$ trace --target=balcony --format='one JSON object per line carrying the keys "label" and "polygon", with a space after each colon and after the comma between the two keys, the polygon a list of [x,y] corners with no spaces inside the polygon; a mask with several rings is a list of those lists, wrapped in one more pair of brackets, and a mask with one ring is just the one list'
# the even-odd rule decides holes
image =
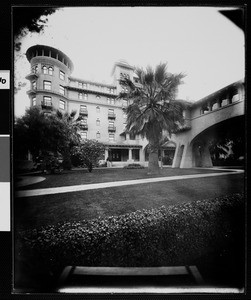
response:
{"label": "balcony", "polygon": [[52,103],[50,102],[46,102],[42,101],[41,104],[42,109],[51,110],[53,109]]}
{"label": "balcony", "polygon": [[33,72],[32,72],[25,77],[27,80],[36,80],[38,78],[38,74]]}
{"label": "balcony", "polygon": [[108,113],[108,118],[111,119],[115,119],[116,118],[116,114],[112,113]]}
{"label": "balcony", "polygon": [[108,126],[108,131],[111,132],[115,132],[116,131],[116,127],[114,126]]}
{"label": "balcony", "polygon": [[88,116],[88,111],[86,110],[81,110],[79,113],[80,116]]}
{"label": "balcony", "polygon": [[32,88],[26,92],[28,93],[26,94],[31,95],[35,95],[37,92],[38,91],[34,88]]}
{"label": "balcony", "polygon": [[83,130],[88,130],[88,125],[86,124],[80,124],[80,129]]}

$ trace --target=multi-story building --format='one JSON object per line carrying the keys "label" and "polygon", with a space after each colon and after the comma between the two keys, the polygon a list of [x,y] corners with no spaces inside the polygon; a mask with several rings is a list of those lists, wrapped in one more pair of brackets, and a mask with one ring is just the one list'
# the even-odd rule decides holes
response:
{"label": "multi-story building", "polygon": [[[116,62],[112,70],[113,84],[105,84],[72,77],[73,64],[69,57],[59,50],[48,46],[36,45],[28,49],[26,55],[31,65],[31,73],[26,76],[32,85],[28,92],[31,106],[37,105],[42,107],[47,113],[51,112],[52,108],[59,109],[65,112],[78,111],[77,115],[82,117],[80,134],[83,139],[95,139],[106,145],[105,159],[110,157],[114,165],[123,165],[134,162],[138,162],[146,166],[148,161],[147,140],[137,136],[132,136],[125,131],[126,121],[126,115],[122,109],[128,105],[127,101],[117,97],[123,89],[119,82],[121,78],[126,77],[131,79],[137,85],[138,78],[134,72],[134,68],[124,61]],[[228,119],[244,115],[244,83],[242,79],[194,103],[187,103],[187,107],[183,112],[185,124],[163,147],[160,153],[164,163],[176,167],[212,166],[208,146],[205,141],[203,159],[196,160],[198,149],[202,156],[202,141],[196,149],[195,145],[207,129]],[[207,140],[207,135],[203,138]]]}
{"label": "multi-story building", "polygon": [[112,70],[113,84],[107,84],[89,81],[78,78],[72,77],[73,67],[73,63],[69,57],[59,50],[48,46],[40,45],[36,45],[29,48],[26,53],[26,56],[31,65],[31,73],[25,77],[31,82],[31,87],[28,92],[31,106],[37,105],[42,107],[47,113],[51,112],[52,108],[59,109],[65,112],[70,112],[74,110],[78,112],[78,116],[82,116],[81,127],[80,132],[82,139],[95,139],[106,145],[105,155],[105,159],[110,156],[114,165],[121,165],[133,162],[145,162],[145,154],[143,150],[147,142],[138,136],[133,136],[125,132],[126,120],[126,115],[122,109],[128,105],[127,100],[117,99],[118,94],[124,89],[119,83],[119,79],[124,76],[129,78],[137,84],[137,76],[134,72],[134,68],[124,61],[116,62]]}

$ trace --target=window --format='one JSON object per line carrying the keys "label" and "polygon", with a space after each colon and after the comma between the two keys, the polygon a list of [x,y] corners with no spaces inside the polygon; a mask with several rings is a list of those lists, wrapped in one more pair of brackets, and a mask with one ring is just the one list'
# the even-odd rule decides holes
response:
{"label": "window", "polygon": [[125,131],[127,123],[123,123],[123,128]]}
{"label": "window", "polygon": [[88,94],[84,94],[84,100],[88,100]]}
{"label": "window", "polygon": [[32,81],[32,89],[36,89],[37,87],[37,82],[36,81]]}
{"label": "window", "polygon": [[108,102],[108,104],[114,105],[115,101],[114,103],[114,99],[110,98],[107,98]]}
{"label": "window", "polygon": [[98,99],[100,99],[100,96],[98,95],[95,97]]}
{"label": "window", "polygon": [[59,102],[59,108],[63,110],[65,110],[65,101],[61,100]]}
{"label": "window", "polygon": [[136,137],[134,134],[130,134],[130,140],[135,140],[135,136]]}
{"label": "window", "polygon": [[48,73],[49,75],[53,75],[53,68],[51,67],[48,68]]}
{"label": "window", "polygon": [[36,97],[33,97],[32,100],[32,106],[35,106],[36,104]]}
{"label": "window", "polygon": [[99,126],[100,126],[100,119],[97,119],[96,121],[96,125]]}
{"label": "window", "polygon": [[80,88],[84,87],[83,86],[83,85],[80,81],[78,84],[79,89]]}
{"label": "window", "polygon": [[46,66],[43,66],[42,69],[43,74],[48,74],[48,70]]}
{"label": "window", "polygon": [[31,72],[36,74],[37,72],[38,74],[38,66],[36,65],[32,67]]}
{"label": "window", "polygon": [[108,109],[108,114],[114,114],[114,109]]}
{"label": "window", "polygon": [[96,136],[97,139],[100,139],[101,135],[100,137],[100,133],[101,132],[97,131]]}
{"label": "window", "polygon": [[96,112],[99,113],[100,113],[100,107],[98,105],[96,108]]}
{"label": "window", "polygon": [[87,88],[87,84],[85,83],[83,83],[83,88],[86,89]]}
{"label": "window", "polygon": [[87,139],[87,132],[81,131],[80,133],[81,139]]}
{"label": "window", "polygon": [[87,125],[87,119],[85,116],[82,120],[81,118],[80,124],[83,125]]}
{"label": "window", "polygon": [[80,105],[80,112],[86,112],[87,110],[87,106],[85,105]]}
{"label": "window", "polygon": [[79,99],[83,99],[83,94],[81,93],[79,93],[78,96]]}
{"label": "window", "polygon": [[44,81],[43,84],[43,88],[46,90],[51,90],[51,82],[49,81]]}
{"label": "window", "polygon": [[48,96],[44,96],[43,99],[43,105],[48,106],[52,106],[52,98]]}
{"label": "window", "polygon": [[61,80],[65,80],[65,73],[64,72],[60,70],[59,75],[59,76]]}
{"label": "window", "polygon": [[115,139],[115,134],[111,133],[109,135],[109,141],[114,141]]}
{"label": "window", "polygon": [[109,120],[109,127],[114,127],[114,121]]}
{"label": "window", "polygon": [[65,95],[65,88],[64,87],[60,85],[59,88],[59,90],[60,94]]}

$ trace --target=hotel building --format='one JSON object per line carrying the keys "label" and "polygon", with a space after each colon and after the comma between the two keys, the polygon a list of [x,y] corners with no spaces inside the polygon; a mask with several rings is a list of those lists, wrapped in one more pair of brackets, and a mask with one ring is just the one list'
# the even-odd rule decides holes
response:
{"label": "hotel building", "polygon": [[31,106],[39,106],[49,114],[53,108],[59,109],[65,112],[77,111],[77,117],[82,116],[80,135],[82,139],[93,139],[97,140],[105,145],[105,160],[108,156],[112,158],[113,165],[124,165],[135,162],[145,164],[148,155],[145,150],[147,143],[146,139],[142,140],[139,135],[133,136],[125,132],[126,120],[126,115],[122,109],[128,105],[127,100],[120,99],[116,99],[123,88],[119,83],[120,78],[125,76],[129,78],[137,85],[137,76],[134,72],[134,68],[124,61],[120,61],[115,63],[112,70],[113,82],[110,84],[99,83],[81,79],[72,76],[73,70],[73,64],[70,58],[58,49],[43,45],[36,45],[29,48],[25,54],[31,66],[31,72],[26,77],[30,82],[31,86],[28,92]]}

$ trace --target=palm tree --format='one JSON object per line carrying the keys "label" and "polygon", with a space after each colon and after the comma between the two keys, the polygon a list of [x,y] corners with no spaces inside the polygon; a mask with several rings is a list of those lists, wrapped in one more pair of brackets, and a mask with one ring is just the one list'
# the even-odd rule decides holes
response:
{"label": "palm tree", "polygon": [[129,105],[125,110],[127,114],[127,124],[126,129],[129,133],[138,134],[147,139],[149,143],[149,162],[148,173],[159,173],[158,155],[158,151],[162,137],[163,139],[163,132],[167,132],[171,136],[172,133],[179,129],[184,122],[183,113],[183,102],[180,100],[175,100],[178,86],[182,83],[182,79],[186,75],[180,74],[172,74],[167,72],[166,67],[166,63],[161,63],[153,70],[150,66],[145,70],[138,68],[135,72],[138,77],[138,83],[133,82],[127,78],[120,79],[120,84],[126,88],[127,92],[120,93],[119,98],[127,99]]}

